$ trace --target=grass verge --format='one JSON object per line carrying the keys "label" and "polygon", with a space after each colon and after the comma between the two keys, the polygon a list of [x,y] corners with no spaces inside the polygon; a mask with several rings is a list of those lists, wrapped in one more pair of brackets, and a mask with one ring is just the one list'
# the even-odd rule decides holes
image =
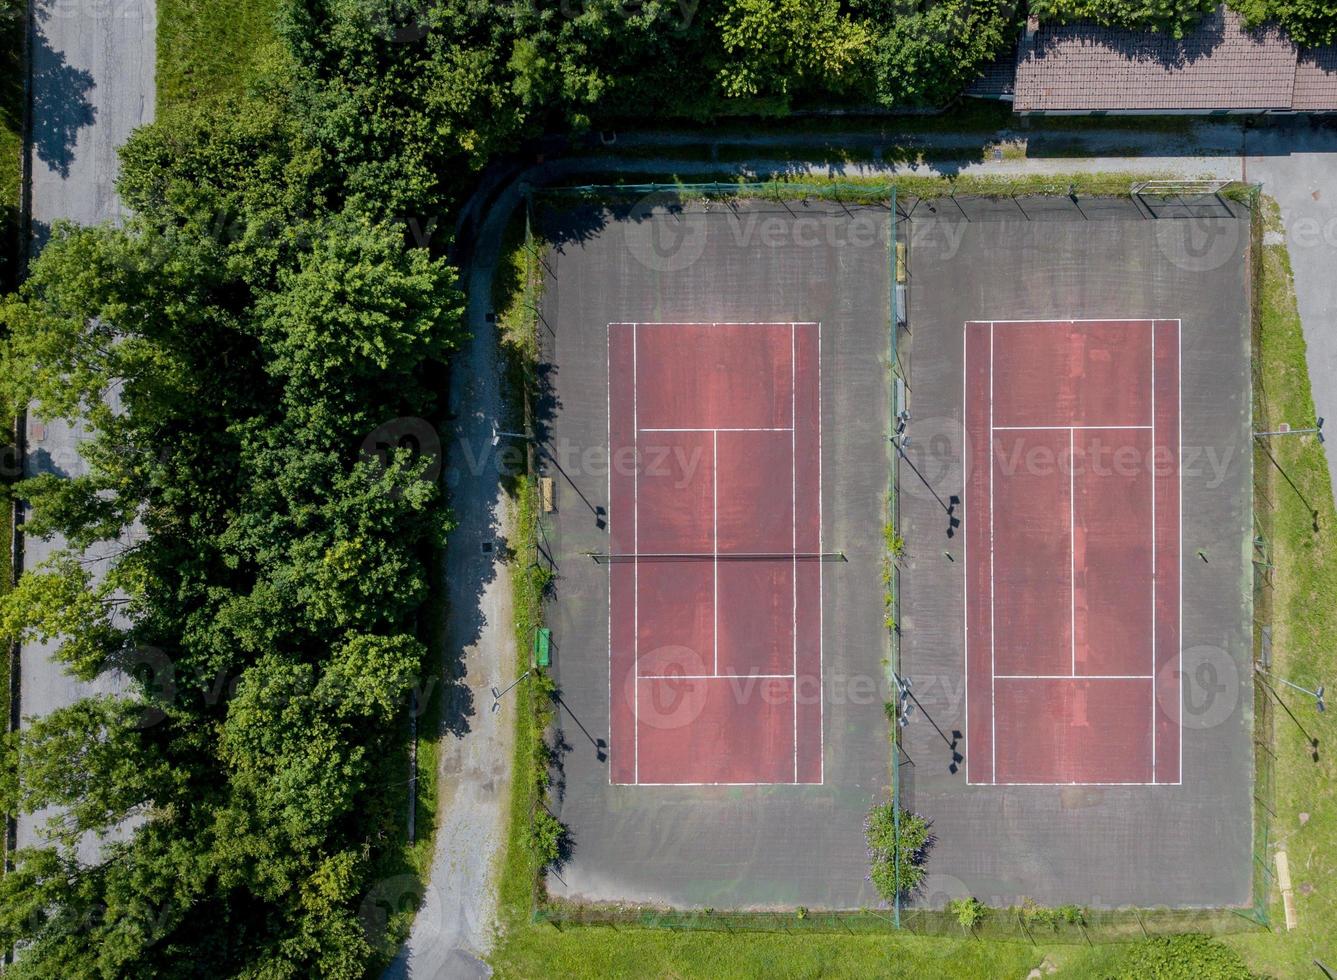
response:
{"label": "grass verge", "polygon": [[[680,176],[671,174],[659,176],[655,187],[662,192],[673,193],[682,200],[741,198],[787,200],[809,196],[829,197],[851,204],[886,204],[893,186],[902,198],[940,199],[952,196],[1015,197],[1025,196],[1128,197],[1133,174],[1118,172],[1047,174],[984,175],[963,174],[953,176],[919,175],[829,177],[805,170],[754,182],[741,182],[736,172],[694,172]],[[628,181],[625,173],[595,171],[580,175],[581,185],[548,188],[540,193],[550,196],[593,203],[617,202],[622,196],[634,200],[644,195],[650,187],[648,174],[638,182]],[[1136,175],[1137,180],[1184,178],[1194,175],[1159,172]]]}
{"label": "grass verge", "polygon": [[[499,910],[502,927],[509,932],[528,928],[546,860],[536,842],[536,828],[545,804],[553,758],[546,734],[554,719],[553,683],[546,673],[536,668],[530,678],[515,688],[516,719],[513,752],[513,778],[507,836],[499,881]],[[513,413],[507,428],[527,432],[534,431],[533,404],[538,392],[539,353],[536,312],[541,279],[537,245],[527,241],[525,213],[520,210],[507,228],[492,285],[492,306],[496,310],[504,386]],[[541,521],[537,467],[533,444],[527,442],[522,465],[502,465],[504,484],[510,497],[513,534],[509,559],[517,656],[514,675],[518,677],[531,667],[531,650],[535,631],[543,625],[543,600],[553,573],[542,563],[537,544]]]}
{"label": "grass verge", "polygon": [[[1311,688],[1337,679],[1337,552],[1337,521],[1328,462],[1323,446],[1309,436],[1256,441],[1255,472],[1259,518],[1267,536],[1271,562],[1272,674]],[[1274,686],[1319,746],[1317,762],[1298,725],[1279,707],[1274,714],[1275,800],[1274,840],[1288,852],[1298,916],[1298,929],[1286,933],[1279,895],[1271,896],[1272,933],[1233,936],[1225,941],[1241,951],[1254,971],[1284,977],[1314,974],[1313,959],[1337,965],[1337,822],[1337,735],[1330,715],[1317,715],[1310,700],[1274,682]],[[1306,359],[1306,345],[1296,304],[1290,263],[1276,202],[1263,198],[1265,227],[1276,244],[1264,244],[1258,274],[1258,331],[1255,367],[1258,413],[1255,428],[1274,429],[1282,420],[1297,428],[1314,424],[1315,414]]]}
{"label": "grass verge", "polygon": [[160,117],[181,108],[244,93],[263,70],[281,58],[281,47],[275,35],[276,0],[212,0],[203,4],[197,0],[158,0],[157,55],[157,110]]}

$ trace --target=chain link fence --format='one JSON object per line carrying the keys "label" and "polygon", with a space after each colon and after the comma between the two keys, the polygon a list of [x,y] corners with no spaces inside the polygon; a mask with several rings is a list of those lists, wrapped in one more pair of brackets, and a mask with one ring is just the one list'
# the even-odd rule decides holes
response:
{"label": "chain link fence", "polygon": [[578,906],[554,905],[538,909],[535,920],[559,928],[578,926],[663,929],[672,931],[695,932],[877,935],[899,933],[1034,944],[1101,944],[1139,941],[1155,936],[1190,932],[1212,935],[1254,931],[1259,925],[1246,910],[1187,909],[1067,910],[1014,908],[989,910],[972,926],[966,929],[951,912],[917,909],[875,909],[830,912],[822,911],[757,912],[702,910],[677,910],[622,906]]}
{"label": "chain link fence", "polygon": [[[841,934],[912,934],[1035,944],[1089,944],[1135,942],[1155,936],[1190,932],[1213,935],[1252,931],[1270,926],[1269,903],[1274,880],[1270,864],[1275,813],[1274,795],[1273,706],[1265,688],[1254,679],[1255,800],[1252,903],[1239,909],[1127,909],[1107,910],[1030,908],[989,909],[968,929],[949,911],[905,907],[897,900],[891,908],[838,911],[728,911],[557,903],[546,900],[541,875],[535,877],[532,920],[555,927],[594,926],[682,931]],[[920,207],[954,207],[969,221],[1014,208],[1032,218],[1036,208],[1067,212],[1088,221],[1100,216],[1158,217],[1124,188],[1122,201],[1108,197],[1084,199],[1070,183],[1026,192],[1050,195],[1067,203],[1021,201],[1009,193],[974,200],[899,195],[895,185],[774,182],[729,182],[592,185],[542,189],[542,195],[599,202],[667,193],[683,199],[698,197],[773,199],[782,204],[812,197],[853,204],[886,206],[889,217],[889,274],[888,375],[892,390],[889,408],[891,433],[897,433],[906,404],[909,322],[910,236],[898,244],[905,224]],[[1261,466],[1255,464],[1254,619],[1254,662],[1266,665],[1271,635],[1271,510]],[[1233,185],[1211,196],[1230,214],[1226,201],[1248,202],[1252,224],[1252,322],[1255,419],[1267,417],[1258,361],[1261,320],[1257,285],[1261,269],[1262,223],[1258,186]],[[900,567],[895,555],[889,553],[887,586],[892,692],[900,672]],[[893,535],[899,532],[899,448],[890,453],[888,517]],[[890,718],[892,801],[901,806],[899,725]],[[526,194],[526,254],[538,259],[528,220],[530,195]],[[540,323],[531,278],[527,273],[525,303]],[[541,555],[542,516],[535,500],[535,551]],[[526,384],[525,423],[535,423]],[[530,474],[538,472],[531,457]]]}

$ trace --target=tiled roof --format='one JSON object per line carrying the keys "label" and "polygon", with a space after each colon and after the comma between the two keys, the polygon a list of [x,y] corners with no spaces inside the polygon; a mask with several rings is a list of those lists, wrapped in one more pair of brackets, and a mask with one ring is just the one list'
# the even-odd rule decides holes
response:
{"label": "tiled roof", "polygon": [[1302,50],[1297,64],[1294,89],[1293,108],[1300,111],[1328,111],[1337,110],[1337,47]]}
{"label": "tiled roof", "polygon": [[1297,46],[1275,27],[1246,31],[1237,12],[1223,8],[1208,16],[1181,41],[1164,34],[1107,28],[1089,23],[1051,24],[1028,27],[1018,50],[1014,108],[1019,111],[1092,110],[1146,110],[1289,109],[1297,82]]}

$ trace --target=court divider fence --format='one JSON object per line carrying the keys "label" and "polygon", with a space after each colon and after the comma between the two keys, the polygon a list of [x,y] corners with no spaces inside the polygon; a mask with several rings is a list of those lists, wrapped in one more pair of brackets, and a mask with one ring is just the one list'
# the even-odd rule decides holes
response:
{"label": "court divider fence", "polygon": [[685,910],[627,906],[568,905],[559,902],[537,909],[535,920],[557,928],[593,926],[660,929],[688,932],[823,934],[870,935],[899,933],[1033,944],[1095,944],[1135,942],[1156,936],[1190,932],[1212,935],[1256,931],[1260,926],[1245,910],[1195,909],[1160,909],[1070,910],[1066,919],[1060,910],[1036,908],[989,909],[971,928],[964,928],[951,912],[913,908],[900,910],[898,925],[896,909],[868,909],[844,911],[812,911],[801,909],[783,912],[755,911]]}
{"label": "court divider fence", "polygon": [[[1275,776],[1272,703],[1254,671],[1254,828],[1252,901],[1247,907],[1202,909],[1134,908],[1094,910],[1069,906],[1057,909],[1039,907],[987,908],[975,924],[965,929],[951,911],[905,907],[899,896],[890,909],[751,911],[578,904],[549,900],[539,873],[534,878],[532,920],[556,927],[593,926],[715,932],[867,935],[901,933],[1035,944],[1090,944],[1134,942],[1157,936],[1190,932],[1212,935],[1246,932],[1270,927]],[[605,202],[620,195],[636,198],[663,193],[685,198],[709,196],[773,199],[781,203],[816,197],[851,204],[884,206],[889,214],[889,434],[896,434],[908,385],[899,333],[910,335],[908,309],[910,254],[908,234],[903,253],[896,248],[901,226],[928,197],[899,195],[896,184],[764,182],[601,184],[525,189],[525,253],[537,259],[531,224],[533,195]],[[1267,665],[1271,636],[1271,503],[1257,477],[1262,468],[1255,464],[1254,510],[1253,661]],[[1211,196],[1250,205],[1250,288],[1254,417],[1267,417],[1259,376],[1260,300],[1258,286],[1262,263],[1262,221],[1259,185],[1231,185]],[[889,558],[889,696],[896,698],[895,680],[900,676],[900,568],[894,553]],[[888,518],[894,533],[899,533],[899,449],[889,452]],[[892,798],[898,815],[902,803],[899,728],[893,716],[890,721]],[[1025,192],[1066,198],[1083,218],[1091,221],[1073,184]],[[525,301],[538,329],[539,314],[530,275],[525,276]],[[541,555],[542,513],[536,498],[535,552]],[[533,411],[526,385],[524,411],[526,431],[533,431]],[[972,203],[948,196],[969,221]],[[1140,217],[1158,219],[1155,208],[1137,207]],[[1025,213],[1026,204],[1004,193],[990,200],[1011,200]],[[530,444],[529,473],[539,472]],[[1123,197],[1132,202],[1138,195],[1125,190]],[[537,493],[536,479],[528,490]]]}
{"label": "court divider fence", "polygon": [[[888,435],[892,443],[888,456],[889,463],[887,520],[891,538],[900,533],[899,506],[899,422],[903,408],[898,400],[907,380],[901,372],[899,354],[900,311],[898,281],[902,267],[898,249],[898,214],[896,188],[892,187],[890,197],[888,247],[888,375],[890,386]],[[887,688],[890,703],[900,705],[898,682],[901,675],[900,650],[900,573],[899,558],[889,539],[885,556],[888,596],[886,601],[889,644],[888,668],[891,674]],[[902,805],[900,775],[900,726],[898,717],[889,719],[893,816],[896,842],[900,840],[900,816]],[[898,892],[893,901],[893,923],[899,928],[901,924],[902,897]],[[901,881],[899,846],[894,856],[896,862],[895,881]]]}

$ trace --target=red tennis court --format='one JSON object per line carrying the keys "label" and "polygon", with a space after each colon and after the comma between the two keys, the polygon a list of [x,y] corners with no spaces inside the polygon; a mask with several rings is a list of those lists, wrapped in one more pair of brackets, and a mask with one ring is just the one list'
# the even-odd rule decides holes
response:
{"label": "red tennis court", "polygon": [[966,533],[965,537],[968,782],[976,784],[1178,784],[1181,780],[1180,707],[1180,324],[1178,320],[974,321],[965,325]]}
{"label": "red tennis court", "polygon": [[610,781],[625,784],[821,783],[822,779],[821,629],[822,561],[821,521],[820,325],[813,323],[612,323],[608,329],[609,517]]}

